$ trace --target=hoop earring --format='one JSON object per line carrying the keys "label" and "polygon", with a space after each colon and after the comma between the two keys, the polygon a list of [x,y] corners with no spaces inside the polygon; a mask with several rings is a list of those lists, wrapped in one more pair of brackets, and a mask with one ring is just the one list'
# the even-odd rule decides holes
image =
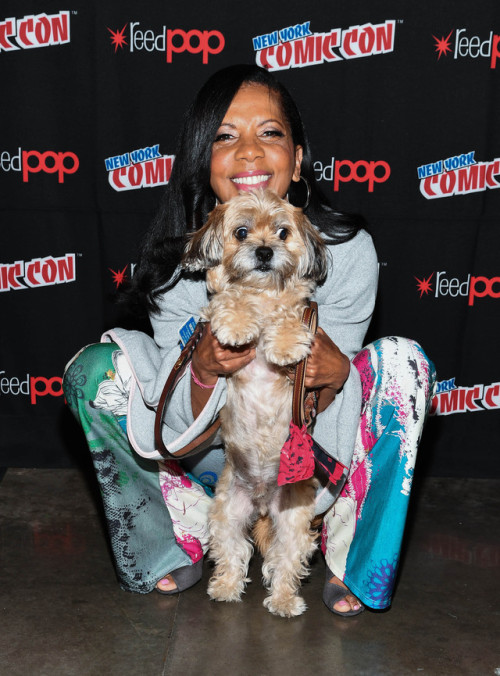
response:
{"label": "hoop earring", "polygon": [[305,204],[301,207],[304,212],[308,207],[310,202],[311,192],[310,185],[308,181],[304,176],[300,175],[299,180],[303,180],[305,184],[307,193],[306,196]]}

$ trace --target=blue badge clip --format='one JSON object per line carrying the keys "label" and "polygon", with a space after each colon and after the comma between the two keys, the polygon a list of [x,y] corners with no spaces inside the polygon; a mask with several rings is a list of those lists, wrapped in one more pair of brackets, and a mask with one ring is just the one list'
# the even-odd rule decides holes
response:
{"label": "blue badge clip", "polygon": [[191,316],[188,320],[179,330],[181,349],[183,349],[187,343],[190,338],[193,334],[197,324],[193,316]]}

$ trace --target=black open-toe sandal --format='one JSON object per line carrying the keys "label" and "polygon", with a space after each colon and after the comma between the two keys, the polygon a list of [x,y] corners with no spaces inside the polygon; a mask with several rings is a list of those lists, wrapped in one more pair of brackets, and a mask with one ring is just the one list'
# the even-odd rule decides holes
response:
{"label": "black open-toe sandal", "polygon": [[323,601],[327,607],[332,613],[345,617],[351,617],[359,614],[364,611],[365,607],[358,598],[358,603],[360,604],[360,608],[356,610],[352,610],[344,612],[334,609],[333,605],[349,594],[355,596],[354,594],[344,587],[334,583],[331,583],[330,580],[335,574],[326,566],[326,578],[323,593]]}
{"label": "black open-toe sandal", "polygon": [[165,595],[175,595],[193,586],[202,579],[202,571],[203,559],[201,559],[192,565],[184,566],[168,573],[172,578],[176,585],[176,589],[168,590],[161,590],[156,585],[155,590],[159,593]]}

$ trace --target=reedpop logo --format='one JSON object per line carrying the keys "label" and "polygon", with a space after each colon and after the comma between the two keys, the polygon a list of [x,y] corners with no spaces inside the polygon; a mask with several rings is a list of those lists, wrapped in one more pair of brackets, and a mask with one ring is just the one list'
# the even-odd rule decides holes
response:
{"label": "reedpop logo", "polygon": [[[129,263],[123,269],[119,270],[108,269],[112,276],[112,280],[115,285],[116,291],[128,279],[127,270]],[[132,278],[135,271],[136,263],[130,263],[130,278]]]}
{"label": "reedpop logo", "polygon": [[352,26],[345,30],[337,28],[325,33],[311,33],[310,28],[310,21],[280,29],[254,37],[252,41],[257,65],[272,71],[315,65],[324,63],[384,54],[394,51],[395,28],[396,20],[388,20],[383,23],[374,25],[370,23]]}
{"label": "reedpop logo", "polygon": [[[165,52],[167,63],[172,63],[173,54],[179,54],[186,51],[192,54],[202,54],[202,64],[207,64],[209,56],[219,54],[225,47],[225,38],[219,30],[192,30],[186,31],[179,29],[167,29],[165,25],[160,32],[156,33],[150,29],[144,31],[139,28],[141,22],[131,22],[124,25],[122,29],[114,31],[108,26],[108,30],[111,34],[111,43],[115,46],[115,54],[120,46],[121,50],[128,46],[130,52],[144,51],[149,52]],[[127,24],[129,26],[128,43],[125,34]]]}
{"label": "reedpop logo", "polygon": [[43,397],[49,395],[53,397],[58,397],[63,396],[62,382],[62,378],[58,376],[47,378],[42,376],[34,377],[27,373],[24,380],[17,377],[8,377],[5,370],[0,370],[0,388],[0,394],[6,396],[10,395],[16,397],[20,395],[28,396],[31,404],[36,406],[38,397]]}
{"label": "reedpop logo", "polygon": [[374,192],[374,185],[386,182],[391,174],[391,169],[389,164],[384,161],[371,161],[359,160],[355,162],[348,160],[336,160],[333,156],[330,163],[324,164],[320,161],[315,161],[313,167],[318,181],[322,180],[330,182],[333,182],[333,191],[338,192],[341,183],[346,183],[352,181],[359,183],[367,183],[369,193]]}
{"label": "reedpop logo", "polygon": [[[468,298],[468,306],[474,306],[476,298],[481,298],[490,297],[494,299],[500,298],[500,277],[496,277],[488,278],[484,276],[473,276],[469,274],[465,280],[461,280],[458,278],[447,278],[447,271],[439,271],[421,279],[416,277],[417,287],[421,298],[430,294],[435,298],[449,296],[454,298],[459,297],[463,297]],[[434,280],[434,274],[437,274]]]}
{"label": "reedpop logo", "polygon": [[[500,56],[500,35],[496,35],[491,30],[488,38],[483,40],[478,36],[474,36],[470,37],[465,34],[467,29],[463,28],[455,30],[453,30],[445,37],[439,38],[433,35],[435,43],[435,50],[438,55],[438,60],[443,56],[453,53],[453,59],[468,57],[474,59],[479,57],[490,58],[490,68],[495,70],[497,60]],[[454,48],[451,47],[451,41],[454,33]]]}
{"label": "reedpop logo", "polygon": [[30,174],[42,172],[50,174],[57,174],[58,178],[58,183],[64,183],[66,173],[72,175],[79,169],[79,160],[76,154],[72,152],[57,152],[51,151],[41,152],[33,150],[29,151],[23,151],[19,146],[17,154],[11,154],[7,151],[2,151],[0,155],[0,168],[6,172],[12,171],[17,172],[22,172],[23,182],[28,182]]}

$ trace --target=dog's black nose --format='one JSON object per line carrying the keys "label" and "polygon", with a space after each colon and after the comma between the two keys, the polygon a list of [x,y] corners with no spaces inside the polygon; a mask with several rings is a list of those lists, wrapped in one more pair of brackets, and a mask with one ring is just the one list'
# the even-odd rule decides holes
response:
{"label": "dog's black nose", "polygon": [[265,246],[261,246],[256,249],[255,254],[258,260],[262,262],[262,263],[266,263],[270,261],[273,256],[273,248]]}

